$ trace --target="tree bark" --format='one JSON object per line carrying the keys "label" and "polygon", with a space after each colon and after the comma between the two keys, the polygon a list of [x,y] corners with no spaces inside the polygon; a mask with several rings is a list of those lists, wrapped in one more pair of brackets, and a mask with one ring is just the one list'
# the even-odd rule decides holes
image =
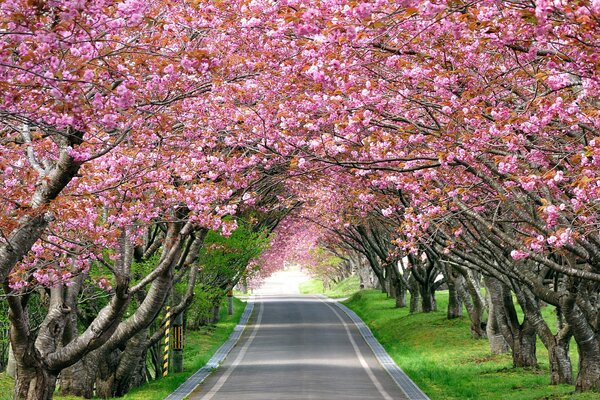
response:
{"label": "tree bark", "polygon": [[529,316],[525,313],[523,323],[519,324],[510,289],[506,284],[495,278],[487,276],[484,280],[490,296],[490,301],[494,307],[495,321],[500,332],[512,350],[513,367],[537,367],[536,348],[536,331],[534,326],[531,321]]}
{"label": "tree bark", "polygon": [[428,312],[437,311],[437,303],[435,297],[435,279],[437,274],[436,261],[435,255],[429,252],[424,260],[422,258],[409,254],[408,257],[411,267],[411,276],[415,279],[421,302],[421,312]]}
{"label": "tree bark", "polygon": [[485,309],[485,302],[480,290],[480,280],[479,275],[468,269],[464,276],[465,280],[465,284],[461,290],[468,292],[468,294],[463,292],[462,296],[471,322],[471,334],[474,339],[480,339],[486,337],[486,325],[483,321],[483,313]]}
{"label": "tree bark", "polygon": [[213,304],[212,310],[212,314],[211,323],[213,323],[213,324],[218,322],[220,318],[220,311],[221,307],[220,303],[221,299],[220,296],[218,301]]}
{"label": "tree bark", "polygon": [[410,302],[409,311],[411,314],[421,312],[421,306],[422,304],[420,300],[420,294],[419,290],[418,283],[415,279],[412,273],[409,279],[409,284],[408,288],[410,295]]}
{"label": "tree bark", "polygon": [[15,382],[14,395],[14,400],[52,400],[56,382],[56,376],[53,372],[49,371],[43,367],[39,359],[34,362],[30,362],[18,365],[18,369],[17,378]]}
{"label": "tree bark", "polygon": [[113,389],[115,385],[115,376],[114,371],[118,368],[119,350],[115,350],[111,352],[99,352],[96,354],[98,362],[95,376],[96,378],[95,382],[96,396],[103,399],[107,399],[113,397]]}
{"label": "tree bark", "polygon": [[559,325],[557,335],[553,334],[548,325],[544,320],[542,316],[539,301],[527,287],[522,287],[517,295],[520,304],[524,312],[535,328],[537,333],[548,352],[551,380],[551,384],[573,384],[573,377],[571,361],[569,355],[569,343],[572,336],[570,326],[561,322],[560,307],[557,308]]}
{"label": "tree bark", "polygon": [[436,310],[437,308],[434,297],[432,293],[432,288],[428,284],[423,285],[419,285],[421,299],[422,303],[422,312],[428,313]]}
{"label": "tree bark", "polygon": [[60,372],[60,391],[62,396],[74,396],[90,399],[94,396],[94,385],[96,377],[97,365],[98,361],[93,357],[87,356],[73,365]]}
{"label": "tree bark", "polygon": [[571,360],[569,354],[569,344],[571,335],[569,335],[564,338],[557,339],[554,345],[549,346],[548,350],[551,379],[551,385],[566,384],[574,384]]}
{"label": "tree bark", "polygon": [[393,263],[390,263],[389,268],[389,277],[391,285],[391,293],[395,300],[395,307],[398,308],[406,307],[406,287],[398,269]]}
{"label": "tree bark", "polygon": [[16,376],[16,362],[13,351],[9,341],[8,358],[6,370],[6,374],[10,377],[14,379]]}
{"label": "tree bark", "polygon": [[454,319],[462,317],[462,304],[461,289],[464,284],[462,276],[453,268],[446,262],[444,270],[449,293],[449,297],[447,313],[447,319]]}
{"label": "tree bark", "polygon": [[402,287],[396,287],[395,296],[395,307],[398,308],[403,308],[407,306],[406,296],[406,292],[407,292],[406,288],[403,284]]}
{"label": "tree bark", "polygon": [[513,363],[513,367],[537,367],[536,346],[536,337],[535,332],[531,324],[524,323],[525,327],[518,330],[516,335],[513,338],[512,353]]}
{"label": "tree bark", "polygon": [[116,350],[112,355],[107,358],[111,361],[101,369],[102,373],[97,377],[96,384],[98,388],[97,395],[102,398],[119,397],[123,396],[133,388],[138,386],[146,381],[145,368],[146,346],[146,342],[148,338],[148,329],[143,329],[127,342],[124,351]]}
{"label": "tree bark", "polygon": [[592,390],[600,390],[600,343],[598,335],[592,326],[590,326],[585,314],[576,303],[576,297],[581,293],[565,296],[561,302],[561,308],[564,314],[566,320],[572,328],[573,336],[577,342],[579,357],[579,368],[576,380],[576,390],[580,392]]}
{"label": "tree bark", "polygon": [[498,322],[498,314],[495,303],[491,299],[490,293],[488,289],[487,293],[488,299],[487,303],[488,305],[488,318],[486,326],[486,334],[489,340],[490,350],[492,354],[500,354],[507,353],[510,349],[509,345],[505,338],[500,331],[500,328]]}

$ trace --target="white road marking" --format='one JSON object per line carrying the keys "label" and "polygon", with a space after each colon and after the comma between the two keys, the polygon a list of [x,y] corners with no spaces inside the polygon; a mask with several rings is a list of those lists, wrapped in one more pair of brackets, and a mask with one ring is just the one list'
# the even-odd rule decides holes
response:
{"label": "white road marking", "polygon": [[394,400],[392,396],[384,389],[381,383],[373,373],[366,361],[363,355],[355,341],[353,337],[347,324],[339,313],[329,304],[321,299],[318,299],[321,301],[328,307],[330,308],[344,326],[345,330],[360,363],[372,382],[384,399],[389,400]]}
{"label": "white road marking", "polygon": [[215,384],[200,400],[208,400],[212,399],[215,395],[225,383],[236,367],[239,365],[253,341],[257,334],[262,318],[264,307],[262,302],[260,302],[260,309],[256,320],[254,325],[253,330],[248,339],[240,351],[237,357]]}

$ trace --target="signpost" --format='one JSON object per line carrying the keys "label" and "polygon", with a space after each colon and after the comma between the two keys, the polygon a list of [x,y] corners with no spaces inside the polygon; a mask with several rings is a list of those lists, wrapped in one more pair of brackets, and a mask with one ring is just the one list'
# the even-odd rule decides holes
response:
{"label": "signpost", "polygon": [[173,322],[173,372],[183,372],[183,348],[184,344],[183,321],[183,312],[178,314],[175,318]]}

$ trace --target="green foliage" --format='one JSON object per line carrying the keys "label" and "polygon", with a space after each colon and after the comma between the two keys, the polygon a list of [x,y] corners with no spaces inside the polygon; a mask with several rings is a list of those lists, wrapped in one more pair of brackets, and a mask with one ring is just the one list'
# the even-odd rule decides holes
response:
{"label": "green foliage", "polygon": [[311,255],[313,259],[313,262],[305,266],[311,273],[313,275],[321,279],[336,280],[338,273],[338,269],[343,260],[335,255],[331,251],[319,246],[311,250]]}
{"label": "green foliage", "polygon": [[[220,302],[226,291],[230,289],[241,280],[248,278],[255,271],[248,271],[250,261],[258,257],[268,244],[268,236],[262,232],[254,232],[248,224],[240,220],[237,229],[229,236],[224,236],[216,231],[208,231],[198,257],[199,270],[194,299],[191,307],[187,310],[188,320],[194,326],[199,326],[211,322],[214,306]],[[181,292],[185,289],[182,283],[177,289]]]}
{"label": "green foliage", "polygon": [[[517,369],[512,368],[511,356],[507,354],[494,356],[490,354],[488,340],[475,340],[470,337],[469,320],[465,317],[453,320],[447,320],[446,313],[448,298],[447,292],[437,292],[439,312],[410,314],[407,308],[396,309],[394,300],[375,290],[362,290],[345,303],[359,314],[398,365],[434,400],[439,399],[450,400],[454,399],[503,400],[563,399],[584,400],[598,399],[598,393],[574,394],[574,387],[566,385],[554,386],[549,385],[549,373],[546,349],[538,341],[538,359],[541,367],[535,370]],[[573,366],[577,365],[576,351],[571,352]],[[549,306],[544,312],[550,317],[552,311]]]}
{"label": "green foliage", "polygon": [[186,312],[187,312],[188,320],[191,326],[199,326],[204,324],[212,318],[213,308],[215,299],[222,298],[222,291],[218,288],[212,288],[206,285],[200,285],[200,289],[196,289],[193,301],[191,305]]}
{"label": "green foliage", "polygon": [[300,283],[299,288],[300,293],[305,294],[325,294],[323,283],[322,279],[313,279]]}
{"label": "green foliage", "polygon": [[12,400],[12,396],[14,384],[14,380],[7,375],[6,373],[2,372],[0,372],[0,400]]}
{"label": "green foliage", "polygon": [[303,262],[303,267],[307,270],[312,277],[321,281],[325,291],[331,291],[339,282],[348,278],[351,273],[349,266],[343,259],[339,257],[331,250],[322,246],[318,246],[310,250],[310,262]]}
{"label": "green foliage", "polygon": [[323,281],[319,279],[314,279],[301,283],[299,287],[300,292],[304,294],[324,294],[329,297],[334,298],[343,298],[351,296],[354,293],[359,290],[359,286],[360,284],[358,276],[352,276],[337,283],[332,284],[328,290],[324,290]]}
{"label": "green foliage", "polygon": [[159,263],[161,255],[159,251],[147,259],[139,261],[135,259],[132,265],[133,284],[135,284],[148,275],[156,268]]}
{"label": "green foliage", "polygon": [[248,271],[247,267],[252,259],[258,257],[268,244],[268,236],[263,232],[254,232],[248,224],[242,221],[238,221],[238,228],[230,236],[226,237],[215,231],[208,232],[199,255],[198,263],[201,267],[201,281],[204,285],[214,288],[228,289],[240,280],[249,277],[254,271]]}

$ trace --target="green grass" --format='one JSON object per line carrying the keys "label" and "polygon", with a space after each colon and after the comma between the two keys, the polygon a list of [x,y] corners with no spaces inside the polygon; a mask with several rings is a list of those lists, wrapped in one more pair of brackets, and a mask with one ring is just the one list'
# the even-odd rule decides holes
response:
{"label": "green grass", "polygon": [[13,385],[14,383],[13,379],[9,377],[6,373],[2,372],[1,374],[0,372],[0,400],[11,400],[12,398]]}
{"label": "green grass", "polygon": [[324,294],[332,298],[340,298],[349,297],[359,289],[359,280],[358,276],[353,276],[334,284],[327,290],[324,289],[322,280],[318,279],[314,279],[301,283],[299,287],[300,292],[304,294]]}
{"label": "green grass", "polygon": [[[508,400],[562,399],[585,400],[599,399],[599,393],[573,394],[574,387],[566,385],[554,386],[549,385],[549,377],[547,353],[542,344],[538,342],[538,359],[541,368],[535,370],[513,369],[510,354],[491,356],[487,340],[473,340],[470,335],[470,324],[467,317],[453,320],[446,320],[446,310],[448,298],[447,292],[438,292],[436,297],[440,311],[426,314],[422,313],[410,315],[407,308],[398,309],[394,307],[394,300],[376,290],[365,290],[357,293],[345,303],[359,315],[372,330],[375,336],[381,343],[396,362],[432,400],[470,399],[485,400],[497,399]],[[577,364],[576,354],[572,351],[573,366]],[[552,314],[547,306],[546,314]]]}
{"label": "green grass", "polygon": [[319,279],[312,279],[307,281],[300,283],[299,287],[299,291],[303,294],[323,294],[324,292],[323,281]]}
{"label": "green grass", "polygon": [[[221,308],[221,320],[214,326],[205,327],[200,330],[186,332],[186,340],[184,352],[184,372],[171,374],[167,377],[149,383],[133,390],[121,399],[132,400],[163,400],[190,376],[203,366],[227,339],[237,324],[247,304],[234,297],[234,316],[227,315],[227,306]],[[10,400],[12,396],[13,380],[4,373],[0,373],[0,400]],[[61,400],[78,400],[82,398],[71,396],[61,396],[57,394],[53,398]]]}

